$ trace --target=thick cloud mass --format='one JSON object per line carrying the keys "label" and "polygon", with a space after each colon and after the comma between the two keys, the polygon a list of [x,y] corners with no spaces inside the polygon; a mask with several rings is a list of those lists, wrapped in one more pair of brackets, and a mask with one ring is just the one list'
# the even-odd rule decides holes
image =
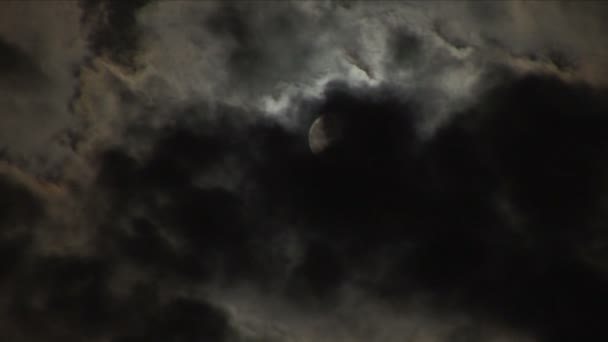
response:
{"label": "thick cloud mass", "polygon": [[[284,2],[88,1],[60,3],[32,2],[0,3],[0,288],[0,339],[10,341],[188,342],[321,341],[580,341],[608,339],[602,312],[608,307],[608,156],[607,20],[608,6],[601,2],[380,2],[304,1]],[[328,144],[321,151],[310,151],[309,128],[321,114]]]}

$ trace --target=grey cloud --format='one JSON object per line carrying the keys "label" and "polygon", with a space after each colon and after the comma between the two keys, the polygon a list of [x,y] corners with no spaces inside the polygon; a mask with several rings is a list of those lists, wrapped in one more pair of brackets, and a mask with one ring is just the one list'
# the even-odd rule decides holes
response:
{"label": "grey cloud", "polygon": [[[579,339],[604,332],[597,317],[606,301],[603,154],[606,148],[604,111],[606,6],[601,3],[495,2],[285,2],[141,1],[125,3],[84,1],[80,3],[11,2],[0,4],[0,88],[1,191],[0,256],[15,263],[0,262],[2,337],[14,341],[307,341],[503,341]],[[312,155],[307,142],[308,127],[321,112],[345,134],[320,154]]]}
{"label": "grey cloud", "polygon": [[0,144],[11,160],[30,167],[30,171],[57,176],[61,173],[61,163],[70,157],[70,151],[58,141],[64,130],[70,127],[73,117],[69,107],[69,103],[74,94],[76,83],[75,75],[87,53],[86,42],[80,28],[80,11],[77,3],[5,2],[0,17],[0,37],[4,49],[3,60],[2,102],[2,112],[0,122]]}

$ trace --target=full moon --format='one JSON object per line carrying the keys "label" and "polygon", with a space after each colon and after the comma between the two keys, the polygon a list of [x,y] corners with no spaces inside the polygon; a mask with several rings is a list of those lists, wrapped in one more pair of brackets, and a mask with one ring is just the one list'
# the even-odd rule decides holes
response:
{"label": "full moon", "polygon": [[328,134],[326,124],[323,116],[319,116],[313,123],[310,128],[308,137],[309,141],[309,145],[312,152],[316,155],[322,152],[328,147],[331,142],[331,138]]}

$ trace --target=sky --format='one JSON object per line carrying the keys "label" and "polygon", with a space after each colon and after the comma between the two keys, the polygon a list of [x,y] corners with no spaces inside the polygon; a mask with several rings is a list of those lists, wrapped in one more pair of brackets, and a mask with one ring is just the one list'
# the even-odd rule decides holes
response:
{"label": "sky", "polygon": [[153,1],[56,1],[0,1],[0,340],[21,342],[556,342],[606,340],[605,315],[608,304],[608,3],[601,1]]}

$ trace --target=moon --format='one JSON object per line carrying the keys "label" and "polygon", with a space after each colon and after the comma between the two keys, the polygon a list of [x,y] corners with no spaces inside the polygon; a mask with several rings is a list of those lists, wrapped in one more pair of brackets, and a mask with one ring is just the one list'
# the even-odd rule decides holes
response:
{"label": "moon", "polygon": [[321,153],[331,144],[332,140],[328,133],[324,117],[325,116],[321,115],[314,121],[310,127],[308,137],[309,142],[309,146],[313,154],[317,155]]}

